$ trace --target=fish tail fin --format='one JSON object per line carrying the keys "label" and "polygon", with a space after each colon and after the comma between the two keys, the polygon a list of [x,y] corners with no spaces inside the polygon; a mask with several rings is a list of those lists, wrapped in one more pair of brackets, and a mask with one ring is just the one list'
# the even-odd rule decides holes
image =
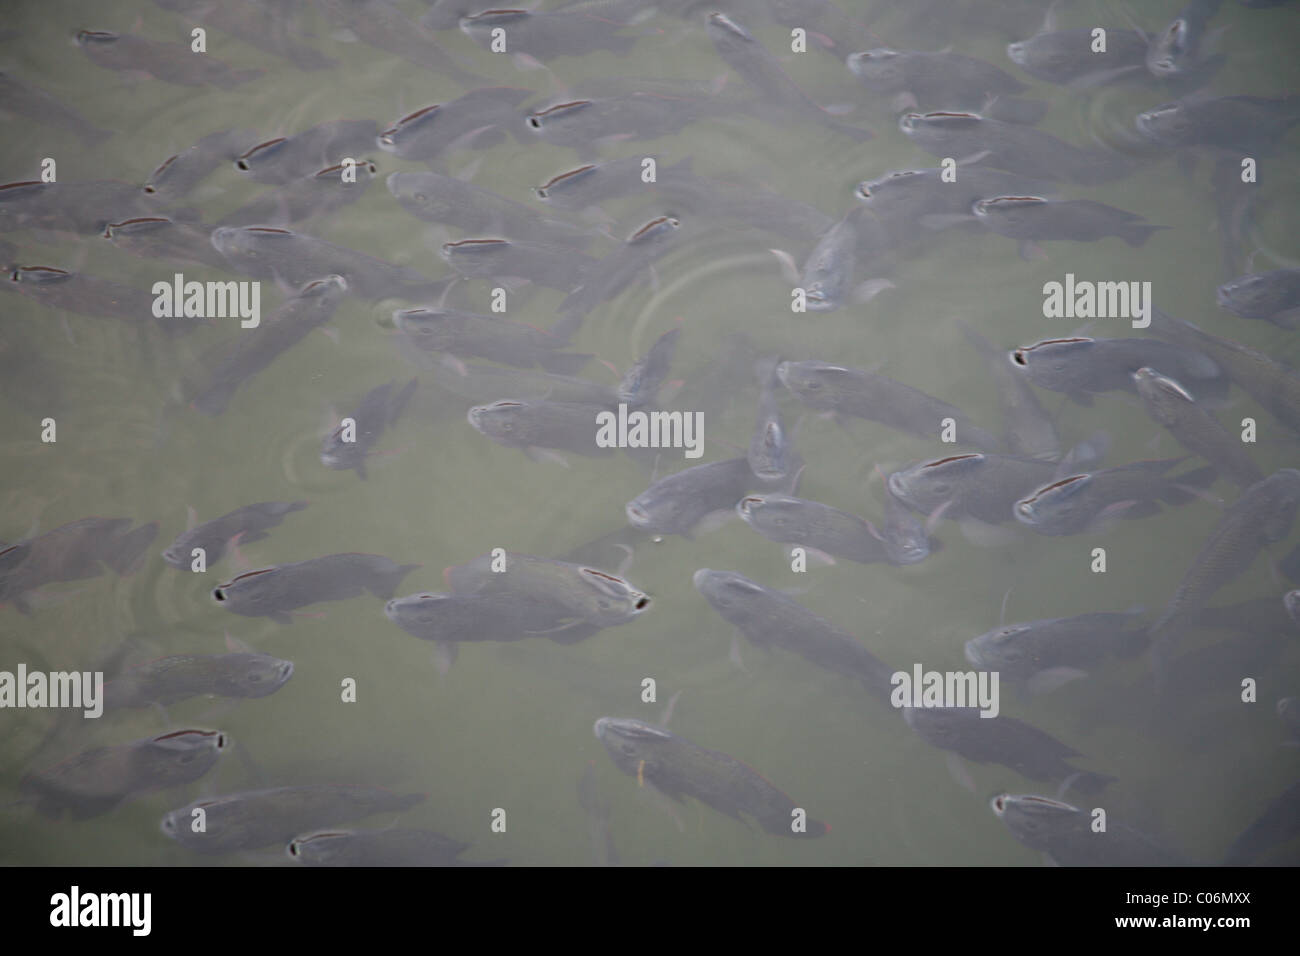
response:
{"label": "fish tail fin", "polygon": [[547,352],[538,360],[545,370],[554,374],[567,375],[573,375],[580,371],[594,356],[588,353]]}
{"label": "fish tail fin", "polygon": [[1123,236],[1125,242],[1132,247],[1142,247],[1154,233],[1171,228],[1167,226],[1140,224],[1128,225]]}

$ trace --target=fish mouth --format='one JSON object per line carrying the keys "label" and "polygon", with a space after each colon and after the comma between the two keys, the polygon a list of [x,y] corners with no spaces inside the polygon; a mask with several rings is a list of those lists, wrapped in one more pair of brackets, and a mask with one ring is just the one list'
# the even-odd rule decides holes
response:
{"label": "fish mouth", "polygon": [[284,661],[279,670],[279,677],[282,683],[288,681],[292,676],[294,672],[294,664],[290,661]]}
{"label": "fish mouth", "polygon": [[887,481],[887,486],[892,494],[901,499],[906,500],[907,496],[907,489],[905,481],[900,472],[896,472],[888,476]]}
{"label": "fish mouth", "polygon": [[647,512],[634,502],[629,502],[625,507],[625,512],[628,519],[631,524],[636,527],[641,528],[647,527],[650,523],[650,516]]}
{"label": "fish mouth", "polygon": [[712,569],[706,568],[701,568],[694,573],[692,579],[693,584],[697,590],[703,591],[703,587],[711,578],[715,573]]}
{"label": "fish mouth", "polygon": [[968,641],[964,646],[963,654],[965,658],[970,664],[978,669],[984,668],[985,664],[974,641]]}
{"label": "fish mouth", "polygon": [[760,506],[766,501],[762,496],[748,496],[741,499],[737,504],[736,509],[739,515],[746,521],[750,521],[753,514],[753,508]]}
{"label": "fish mouth", "polygon": [[605,733],[610,721],[609,717],[601,717],[594,721],[593,730],[595,737],[603,742]]}
{"label": "fish mouth", "polygon": [[1009,59],[1018,66],[1024,66],[1027,58],[1024,44],[1019,42],[1015,42],[1007,45],[1006,49],[1006,53]]}
{"label": "fish mouth", "polygon": [[899,127],[902,132],[908,133],[914,130],[917,126],[920,120],[923,118],[921,114],[913,112],[904,114],[899,118]]}
{"label": "fish mouth", "polygon": [[997,817],[1001,818],[1005,812],[1010,795],[1006,793],[1002,793],[994,796],[990,801],[990,806],[992,810]]}

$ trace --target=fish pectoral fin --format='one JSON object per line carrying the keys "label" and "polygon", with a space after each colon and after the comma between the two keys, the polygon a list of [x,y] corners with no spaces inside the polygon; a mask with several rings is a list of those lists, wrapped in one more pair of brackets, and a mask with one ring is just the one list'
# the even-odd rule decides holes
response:
{"label": "fish pectoral fin", "polygon": [[582,619],[577,618],[568,619],[563,623],[555,627],[541,630],[525,630],[524,633],[531,635],[551,635],[564,632],[573,628],[582,623]]}
{"label": "fish pectoral fin", "polygon": [[458,645],[453,642],[440,641],[435,643],[433,653],[433,660],[440,675],[445,676],[454,664],[458,654]]}
{"label": "fish pectoral fin", "polygon": [[561,466],[567,468],[571,467],[566,459],[556,451],[552,449],[543,448],[536,446],[527,446],[524,450],[529,459],[537,463],[550,462]]}

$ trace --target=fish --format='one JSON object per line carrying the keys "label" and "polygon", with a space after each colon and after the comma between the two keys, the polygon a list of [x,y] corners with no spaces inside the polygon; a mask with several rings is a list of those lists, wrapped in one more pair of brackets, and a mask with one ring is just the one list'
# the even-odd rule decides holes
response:
{"label": "fish", "polygon": [[331,319],[349,289],[349,282],[337,274],[310,281],[253,330],[239,330],[232,341],[222,342],[206,351],[184,375],[178,388],[196,411],[212,416],[223,414],[237,391],[315,329],[322,326]]}
{"label": "fish", "polygon": [[1111,776],[1080,770],[1069,763],[1068,759],[1080,756],[1077,751],[1041,730],[1015,718],[1000,714],[992,718],[983,718],[979,707],[936,706],[916,707],[906,706],[902,708],[905,723],[931,746],[949,751],[976,763],[996,763],[1034,781],[1069,781],[1071,786],[1084,793],[1098,793],[1116,779]]}
{"label": "fish", "polygon": [[1243,318],[1266,320],[1280,328],[1293,329],[1300,327],[1300,269],[1284,269],[1240,276],[1218,287],[1216,295],[1219,306]]}
{"label": "fish", "polygon": [[523,592],[494,592],[485,594],[461,594],[442,592],[423,592],[393,599],[385,604],[385,614],[390,621],[412,636],[435,644],[435,654],[441,671],[450,670],[461,643],[485,641],[508,642],[542,636],[560,644],[570,644],[589,638],[603,628],[576,616],[572,605],[558,605],[552,596],[536,596]]}
{"label": "fish", "polygon": [[73,133],[88,147],[98,145],[113,135],[113,131],[95,127],[77,111],[66,105],[47,92],[9,72],[0,72],[0,110],[43,124],[63,129]]}
{"label": "fish", "polygon": [[495,570],[499,560],[490,554],[448,569],[444,575],[455,596],[491,598],[506,596],[512,600],[528,600],[550,608],[566,625],[589,624],[598,627],[610,627],[629,623],[651,608],[653,602],[645,592],[619,576],[590,566],[527,554],[508,552],[502,556],[504,570]]}
{"label": "fish", "polygon": [[99,277],[49,266],[26,266],[13,269],[7,276],[9,281],[0,281],[0,290],[21,295],[48,306],[76,314],[117,318],[130,322],[151,321],[154,297],[135,287],[127,286]]}
{"label": "fish", "polygon": [[0,186],[0,232],[32,229],[83,235],[102,234],[107,224],[147,213],[145,198],[136,187],[129,183],[110,180],[53,182],[31,181],[11,182]]}
{"label": "fish", "polygon": [[223,557],[228,546],[237,543],[248,543],[266,538],[270,529],[279,525],[286,515],[307,508],[307,501],[288,502],[261,502],[244,506],[219,517],[197,525],[181,533],[162,554],[163,560],[172,567],[184,570],[190,568],[193,549],[200,548],[204,550],[205,564],[214,564]]}
{"label": "fish", "polygon": [[1068,535],[1100,530],[1111,520],[1118,517],[1129,519],[1145,517],[1158,513],[1162,502],[1171,506],[1191,501],[1199,489],[1212,482],[1217,473],[1212,466],[1172,476],[1167,473],[1186,459],[1176,458],[1150,461],[1140,461],[1116,467],[1062,477],[1025,495],[1014,503],[1014,517],[1035,532],[1044,535]]}
{"label": "fish", "polygon": [[228,262],[210,243],[210,229],[198,224],[176,221],[164,216],[149,216],[108,223],[102,233],[115,247],[137,257],[198,264],[217,269],[229,269]]}
{"label": "fish", "polygon": [[755,370],[760,382],[760,394],[755,425],[746,456],[751,470],[756,478],[766,483],[792,482],[802,463],[802,459],[794,448],[792,440],[787,436],[776,399],[775,389],[779,381],[775,375],[776,360],[764,358],[756,363]]}
{"label": "fish", "polygon": [[712,99],[685,92],[661,92],[653,88],[562,101],[527,113],[524,119],[525,129],[533,135],[553,145],[572,148],[581,155],[589,154],[605,143],[658,138],[676,133],[693,122],[719,114],[723,108]]}
{"label": "fish", "polygon": [[882,536],[869,521],[819,502],[783,495],[746,495],[737,503],[736,509],[741,518],[756,531],[770,540],[810,549],[833,558],[838,557],[861,563],[887,562],[889,558]]}
{"label": "fish", "polygon": [[877,373],[835,365],[819,361],[794,361],[784,360],[775,367],[779,379],[793,395],[810,408],[879,422],[908,434],[933,440],[941,437],[944,419],[950,418],[955,422],[958,442],[991,449],[998,446],[994,436],[974,424],[956,407],[918,390]]}
{"label": "fish", "polygon": [[635,528],[659,534],[677,534],[689,539],[702,529],[706,518],[716,512],[731,512],[737,503],[758,481],[751,470],[747,458],[737,457],[693,466],[655,480],[649,487],[627,503],[625,510],[628,521]]}
{"label": "fish", "polygon": [[337,120],[323,123],[288,137],[276,137],[251,146],[234,159],[235,168],[250,180],[269,185],[284,186],[340,163],[344,159],[361,157],[370,150],[378,131],[378,124],[372,120]]}
{"label": "fish", "polygon": [[[555,175],[545,183],[532,189],[536,198],[556,208],[577,211],[611,200],[647,192],[667,197],[694,196],[696,183],[703,181],[689,172],[692,162],[690,156],[672,165],[663,166],[657,157],[632,156],[598,163],[587,163]],[[645,158],[656,159],[655,182],[651,185],[642,180]]]}
{"label": "fish", "polygon": [[1094,52],[1093,27],[1057,30],[1050,11],[1039,32],[1027,39],[1010,43],[1006,48],[1007,57],[1027,74],[1043,81],[1076,89],[1086,89],[1121,81],[1145,79],[1146,58],[1149,45],[1147,36],[1136,30],[1105,28],[1105,51]]}
{"label": "fish", "polygon": [[[423,801],[423,794],[400,794],[377,787],[354,786],[306,785],[246,791],[201,799],[164,815],[159,826],[165,835],[190,850],[213,854],[254,849],[276,844],[284,844],[303,833],[380,813],[403,811]],[[195,811],[202,809],[206,827],[201,831],[194,828]]]}
{"label": "fish", "polygon": [[1037,195],[1051,194],[1049,184],[1029,181],[1022,175],[967,164],[958,168],[953,181],[944,181],[945,170],[937,167],[894,171],[876,179],[860,182],[854,191],[855,199],[867,207],[875,217],[884,223],[891,235],[914,236],[922,229],[935,231],[953,226],[975,222],[972,206],[976,201],[989,196],[999,196],[1033,191]]}
{"label": "fish", "polygon": [[1276,711],[1279,721],[1283,726],[1284,731],[1290,740],[1300,744],[1300,698],[1294,697],[1288,697],[1277,700]]}
{"label": "fish", "polygon": [[208,53],[197,55],[185,43],[165,43],[151,40],[132,34],[122,34],[106,31],[81,30],[75,35],[76,43],[93,63],[107,69],[146,74],[162,82],[193,87],[212,85],[228,91],[253,80],[264,74],[260,69],[236,70]]}
{"label": "fish", "polygon": [[1191,97],[1164,104],[1138,114],[1135,121],[1137,129],[1154,142],[1167,147],[1214,147],[1251,155],[1268,154],[1276,148],[1283,135],[1300,120],[1300,94],[1276,98],[1245,96],[1231,96],[1215,98]]}
{"label": "fish", "polygon": [[267,697],[281,689],[293,675],[295,665],[290,661],[245,650],[220,655],[186,654],[165,656],[131,669],[104,684],[105,709],[166,706],[198,696],[215,696],[244,699]]}
{"label": "fish", "polygon": [[282,3],[266,3],[255,0],[154,0],[155,4],[162,9],[194,18],[194,22],[219,29],[266,53],[286,59],[301,70],[320,70],[336,66],[337,62],[309,46],[294,41],[291,37],[291,26],[286,15],[295,5]]}
{"label": "fish", "polygon": [[1217,471],[1243,489],[1263,479],[1264,474],[1248,453],[1239,438],[1231,434],[1205,409],[1197,403],[1193,395],[1177,381],[1145,366],[1134,373],[1135,384],[1145,410],[1154,421],[1166,428],[1187,451],[1205,458]]}
{"label": "fish", "polygon": [[385,557],[371,554],[345,553],[274,566],[242,574],[212,590],[213,599],[228,611],[248,617],[266,616],[281,624],[292,623],[290,611],[316,603],[349,599],[368,592],[385,601],[391,598],[396,587],[406,575],[421,565],[398,565]]}
{"label": "fish", "polygon": [[[1190,323],[1152,308],[1151,331],[1175,344],[1199,351],[1210,357],[1224,369],[1231,380],[1272,413],[1277,420],[1292,431],[1300,433],[1300,375],[1292,368],[1266,354],[1236,342],[1209,334]],[[1205,397],[1195,382],[1188,381],[1171,369],[1155,362],[1149,364],[1185,383],[1197,397]]]}
{"label": "fish", "polygon": [[1000,626],[966,642],[964,648],[965,659],[978,670],[999,672],[1002,680],[1027,686],[1032,694],[1049,691],[1071,680],[1087,676],[1087,668],[1097,667],[1109,657],[1133,657],[1146,649],[1146,627],[1139,625],[1141,611],[1124,612],[1095,612],[1063,618],[1043,619]]}
{"label": "fish", "polygon": [[598,444],[597,416],[601,408],[585,404],[551,401],[543,399],[523,400],[503,399],[489,404],[470,407],[466,418],[476,431],[495,442],[509,448],[519,448],[536,461],[548,457],[544,450],[567,451],[589,457],[603,457],[612,455],[615,449]]}
{"label": "fish", "polygon": [[1003,793],[991,799],[991,807],[1017,840],[1032,849],[1043,852],[1057,866],[1089,866],[1136,867],[1189,865],[1189,861],[1176,852],[1160,844],[1144,833],[1117,820],[1108,819],[1105,830],[1094,831],[1092,813],[1061,801],[1037,795],[1015,795]]}
{"label": "fish", "polygon": [[326,241],[278,227],[252,226],[221,226],[212,231],[211,244],[225,256],[234,270],[254,278],[283,281],[295,286],[303,286],[325,276],[337,276],[345,280],[342,292],[372,301],[390,297],[414,299],[429,297],[436,299],[446,287],[448,280],[431,280],[415,270],[390,263]]}
{"label": "fish", "polygon": [[86,517],[57,527],[43,534],[0,549],[0,599],[22,613],[30,613],[29,593],[47,584],[98,577],[106,566],[122,577],[135,571],[142,556],[157,534],[159,526],[156,521],[132,528],[133,519]]}
{"label": "fish", "polygon": [[1224,866],[1244,866],[1255,862],[1269,851],[1292,841],[1300,831],[1300,780],[1286,788],[1266,806],[1259,816],[1236,837],[1225,853],[1223,860]]}
{"label": "fish", "polygon": [[1003,122],[970,112],[944,111],[922,114],[913,112],[904,114],[899,121],[899,127],[918,147],[936,156],[969,159],[978,155],[980,163],[989,167],[1049,181],[1064,181],[1085,185],[1095,185],[1123,178],[1135,170],[1134,161],[1115,153],[1074,146],[1048,133],[1020,124]]}
{"label": "fish", "polygon": [[28,773],[18,782],[19,791],[41,816],[54,819],[84,820],[107,813],[123,803],[145,793],[169,789],[196,781],[213,768],[228,745],[227,735],[219,731],[184,729],[123,744],[95,747],[76,754],[51,768]]}
{"label": "fish", "polygon": [[1283,539],[1290,533],[1300,501],[1300,470],[1280,469],[1242,492],[1240,497],[1229,506],[1190,565],[1158,620],[1151,627],[1151,635],[1157,651],[1168,644],[1171,634],[1202,608],[1213,594],[1246,571],[1266,545]]}
{"label": "fish", "polygon": [[1153,76],[1165,79],[1184,76],[1190,73],[1203,72],[1224,62],[1224,56],[1210,57],[1205,50],[1209,22],[1219,10],[1222,0],[1191,0],[1187,7],[1161,31],[1152,37],[1145,59],[1147,68]]}
{"label": "fish", "polygon": [[787,75],[774,55],[735,20],[722,13],[710,13],[706,20],[706,31],[718,54],[758,95],[760,104],[757,115],[771,122],[815,123],[859,143],[873,137],[872,131],[841,122],[811,100]]}
{"label": "fish", "polygon": [[874,655],[853,636],[779,591],[767,588],[736,572],[700,568],[693,576],[693,584],[714,610],[754,645],[761,648],[778,647],[795,654],[819,667],[859,681],[870,695],[885,703],[889,702],[893,670]]}
{"label": "fish", "polygon": [[653,403],[669,372],[680,331],[679,327],[670,330],[659,337],[648,352],[628,367],[615,391],[617,401],[627,404],[630,409]]}
{"label": "fish", "polygon": [[628,16],[620,17],[617,10],[610,11],[602,8],[599,14],[561,8],[547,11],[516,9],[488,10],[460,18],[459,23],[460,30],[485,49],[493,49],[494,34],[499,30],[504,34],[504,52],[516,57],[525,56],[544,63],[559,57],[579,56],[596,51],[607,51],[620,56],[630,52],[635,43],[635,37],[618,35],[636,11],[633,5],[623,4]]}
{"label": "fish", "polygon": [[614,387],[571,376],[535,371],[529,371],[449,360],[434,380],[435,384],[456,395],[481,404],[488,404],[504,395],[515,395],[518,400],[543,399],[587,405],[602,409],[615,409],[619,401]]}
{"label": "fish", "polygon": [[1210,187],[1214,198],[1223,266],[1224,278],[1230,280],[1242,272],[1242,250],[1253,245],[1246,237],[1253,223],[1254,212],[1260,196],[1255,183],[1242,183],[1240,159],[1226,152],[1216,158],[1210,179]]}
{"label": "fish", "polygon": [[457,859],[470,845],[433,831],[407,828],[388,828],[380,830],[349,830],[321,832],[297,836],[286,845],[288,857],[303,865],[311,867],[408,867],[476,865]]}
{"label": "fish", "polygon": [[798,808],[795,802],[754,771],[730,755],[703,748],[684,738],[661,728],[630,718],[602,717],[595,722],[594,732],[617,767],[625,773],[636,777],[639,785],[649,784],[662,793],[678,801],[689,795],[720,812],[742,821],[751,819],[769,834],[798,837],[819,837],[831,831],[826,823],[807,818],[802,832],[794,829]]}
{"label": "fish", "polygon": [[408,17],[393,0],[318,0],[323,13],[335,24],[347,30],[363,43],[378,50],[395,55],[412,64],[449,78],[463,86],[475,86],[485,82],[484,78],[461,66],[458,57],[436,43],[430,32]]}
{"label": "fish", "polygon": [[904,566],[921,562],[941,546],[940,542],[931,539],[926,527],[906,505],[890,490],[887,477],[878,466],[873,470],[880,479],[884,497],[884,514],[876,529],[882,540],[889,563]]}
{"label": "fish", "polygon": [[234,163],[240,155],[257,143],[256,134],[246,128],[212,132],[184,150],[167,158],[151,173],[142,186],[144,193],[161,201],[175,201],[185,196],[224,163]]}
{"label": "fish", "polygon": [[571,245],[579,247],[589,244],[591,238],[569,223],[544,218],[532,209],[485,189],[433,172],[401,173],[390,174],[386,181],[388,191],[406,211],[424,221],[451,226],[472,235],[498,235],[520,240]]}
{"label": "fish", "polygon": [[504,140],[503,130],[514,130],[519,121],[517,107],[533,93],[528,89],[512,87],[487,87],[470,91],[449,102],[432,104],[415,111],[396,121],[378,134],[376,141],[380,148],[403,159],[428,162],[446,151],[474,141],[481,146],[494,145]]}
{"label": "fish", "polygon": [[1062,454],[1062,446],[1054,423],[1043,408],[1034,391],[1019,373],[1012,367],[1008,353],[995,347],[968,322],[957,320],[966,338],[984,360],[996,385],[1003,422],[1002,443],[1014,456],[1058,460]]}
{"label": "fish", "polygon": [[378,168],[371,160],[361,159],[349,164],[341,163],[326,167],[305,178],[298,179],[254,199],[217,221],[217,226],[270,225],[291,225],[336,212],[359,200],[377,173]]}
{"label": "fish", "polygon": [[350,417],[353,426],[350,432],[341,424],[323,438],[320,455],[322,465],[337,470],[354,470],[361,479],[366,478],[365,460],[385,428],[395,422],[404,410],[418,383],[418,379],[413,378],[399,390],[394,382],[374,387],[363,397],[357,410]]}
{"label": "fish", "polygon": [[1157,232],[1171,227],[1147,224],[1141,216],[1093,200],[1054,200],[1031,196],[1000,196],[978,200],[971,206],[975,219],[989,230],[1010,238],[1022,240],[1054,240],[1095,241],[1113,236],[1123,239],[1130,247],[1141,247]]}
{"label": "fish", "polygon": [[805,262],[799,282],[805,293],[805,308],[813,312],[835,311],[842,306],[850,292],[857,259],[859,233],[865,211],[859,207],[851,210],[821,237]]}
{"label": "fish", "polygon": [[1060,466],[1049,460],[985,453],[955,455],[910,465],[891,473],[887,480],[888,491],[915,511],[932,516],[938,515],[953,520],[971,519],[988,524],[998,524],[1012,520],[1017,499],[1056,475]]}
{"label": "fish", "polygon": [[440,250],[441,257],[463,278],[507,279],[526,280],[567,294],[581,285],[601,261],[562,244],[493,238],[472,238],[444,243]]}
{"label": "fish", "polygon": [[1113,391],[1137,392],[1132,373],[1143,367],[1151,367],[1177,379],[1202,398],[1217,400],[1227,395],[1228,376],[1217,361],[1204,351],[1193,347],[1173,344],[1157,339],[1139,337],[1098,339],[1080,336],[1066,338],[1050,339],[1015,349],[1010,355],[1012,366],[1037,386],[1065,394],[1080,404],[1090,405],[1092,394]]}
{"label": "fish", "polygon": [[1047,103],[1018,99],[1014,95],[1027,90],[1026,85],[998,67],[986,61],[948,51],[932,52],[910,51],[877,48],[850,54],[845,60],[847,67],[865,88],[875,93],[895,95],[895,106],[914,110],[919,108],[969,110],[987,109],[993,118],[1016,122],[1036,123],[1047,112]]}
{"label": "fish", "polygon": [[622,245],[613,252],[584,269],[580,277],[580,283],[563,301],[557,309],[563,314],[584,317],[594,308],[618,295],[634,282],[643,271],[653,268],[653,263],[667,253],[678,240],[679,220],[671,216],[658,216],[645,223],[631,234]]}

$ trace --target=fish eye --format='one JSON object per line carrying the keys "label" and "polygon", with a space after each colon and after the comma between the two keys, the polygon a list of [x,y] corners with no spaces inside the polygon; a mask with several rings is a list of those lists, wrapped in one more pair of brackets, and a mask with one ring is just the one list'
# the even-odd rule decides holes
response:
{"label": "fish eye", "polygon": [[528,119],[528,122],[531,127],[535,129],[541,129],[541,123],[538,117],[534,116],[530,116]]}
{"label": "fish eye", "polygon": [[416,193],[413,197],[414,200],[419,203],[423,203],[427,202],[427,196],[422,193]]}
{"label": "fish eye", "polygon": [[215,600],[220,601],[225,601],[225,596],[222,589],[218,588],[219,589],[214,589],[213,594]]}
{"label": "fish eye", "polygon": [[636,610],[642,610],[649,606],[651,600],[647,597],[643,596],[637,600],[634,606]]}

